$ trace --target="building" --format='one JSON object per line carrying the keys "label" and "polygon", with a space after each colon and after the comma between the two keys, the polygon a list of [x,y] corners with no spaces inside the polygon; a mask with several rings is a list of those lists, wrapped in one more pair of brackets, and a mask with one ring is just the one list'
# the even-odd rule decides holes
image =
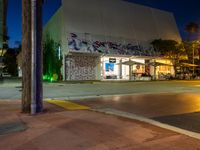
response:
{"label": "building", "polygon": [[[150,79],[141,77],[145,74],[149,74],[157,78],[162,74],[174,74],[171,60],[165,59],[160,57],[159,53],[154,51],[154,50],[149,43],[155,39],[172,39],[180,42],[181,40],[174,17],[172,13],[149,7],[136,4],[121,0],[63,0],[62,5],[49,21],[45,27],[44,31],[44,35],[49,34],[51,38],[60,43],[63,57],[63,63],[62,72],[64,80],[125,80]],[[163,63],[163,65],[153,66],[155,65],[143,65],[146,64],[156,63],[154,62]]]}
{"label": "building", "polygon": [[7,34],[7,27],[6,23],[7,13],[7,2],[8,4],[7,0],[0,0],[0,70],[3,66],[3,62],[2,64],[3,59],[3,55],[5,54],[7,47],[7,39],[8,41]]}

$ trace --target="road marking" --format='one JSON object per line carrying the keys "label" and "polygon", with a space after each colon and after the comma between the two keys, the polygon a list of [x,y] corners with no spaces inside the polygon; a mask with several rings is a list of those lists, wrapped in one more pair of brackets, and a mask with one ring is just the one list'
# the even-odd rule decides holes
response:
{"label": "road marking", "polygon": [[195,132],[190,131],[183,129],[173,126],[159,122],[151,119],[147,118],[134,114],[122,111],[117,110],[112,108],[103,108],[99,109],[91,109],[94,111],[103,113],[113,115],[122,117],[131,119],[136,120],[150,124],[156,126],[169,130],[176,132],[180,134],[182,134],[193,138],[200,139],[200,134]]}
{"label": "road marking", "polygon": [[55,100],[47,100],[47,102],[61,107],[68,110],[89,110],[90,108],[90,107],[82,105],[80,105],[76,103],[67,101],[68,100],[57,100],[53,99]]}

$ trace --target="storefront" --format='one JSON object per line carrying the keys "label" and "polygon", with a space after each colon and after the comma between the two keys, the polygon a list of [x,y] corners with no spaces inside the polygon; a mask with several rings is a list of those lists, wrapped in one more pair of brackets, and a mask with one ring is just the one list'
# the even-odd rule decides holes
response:
{"label": "storefront", "polygon": [[116,57],[102,57],[101,60],[101,79],[103,80],[114,79],[121,80],[119,79],[124,80],[128,80],[129,78],[129,66],[125,65],[122,65],[121,63],[128,60],[128,58]]}
{"label": "storefront", "polygon": [[[174,77],[175,72],[174,69],[173,65],[172,60],[166,59],[156,59],[155,62],[156,62],[155,66],[153,66],[152,70],[156,69],[155,70],[156,79],[158,80],[164,80],[168,79],[172,77]],[[151,73],[153,73],[152,71]]]}
{"label": "storefront", "polygon": [[[64,80],[143,80],[148,80],[165,78],[166,74],[174,74],[173,67],[171,61],[161,58],[161,54],[151,46],[151,42],[156,39],[167,39],[176,40],[177,42],[181,41],[180,35],[177,29],[176,23],[173,15],[169,12],[164,11],[145,6],[140,5],[121,0],[115,1],[117,0],[97,0],[93,1],[89,0],[63,0],[62,5],[59,9],[49,21],[44,29],[44,33],[49,35],[56,41],[60,43],[64,60],[63,61],[62,75]],[[154,65],[155,61],[158,63]]]}
{"label": "storefront", "polygon": [[[149,67],[147,65],[145,68],[145,59],[143,58],[137,59],[133,59],[129,57],[111,57],[105,56],[101,58],[101,79],[104,80],[142,80],[142,76],[143,77],[146,75],[147,78],[149,72],[146,72],[148,71],[144,69]],[[144,78],[143,79],[144,81]]]}
{"label": "storefront", "polygon": [[104,80],[153,80],[151,79],[163,80],[167,78],[167,76],[173,76],[174,74],[174,69],[171,60],[167,59],[163,59],[157,58],[158,59],[152,58],[139,58],[135,59],[127,57],[111,57],[105,56],[101,58],[101,79]]}

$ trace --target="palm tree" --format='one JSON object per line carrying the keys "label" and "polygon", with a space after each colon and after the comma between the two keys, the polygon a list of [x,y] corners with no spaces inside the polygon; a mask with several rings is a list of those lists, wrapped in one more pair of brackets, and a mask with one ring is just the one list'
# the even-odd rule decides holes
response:
{"label": "palm tree", "polygon": [[7,30],[7,20],[6,22],[7,16],[7,10],[8,0],[3,0],[3,49],[7,49],[8,48],[7,39],[8,41]]}
{"label": "palm tree", "polygon": [[7,10],[8,0],[1,0],[2,7],[1,5],[0,8],[2,12],[2,19],[1,17],[2,25],[0,30],[3,32],[0,32],[0,36],[2,37],[2,47],[1,47],[2,49],[0,55],[1,56],[3,56],[7,49],[8,49],[8,45],[7,40],[8,40],[7,31],[7,20],[6,22],[7,16]]}
{"label": "palm tree", "polygon": [[27,113],[29,113],[31,109],[30,107],[31,105],[31,66],[30,68],[31,64],[31,0],[22,0],[22,112]]}
{"label": "palm tree", "polygon": [[[22,0],[22,112],[26,113],[30,113],[31,109],[31,59],[31,46],[32,42],[31,37],[31,1],[33,0]],[[42,110],[42,80],[41,76],[42,72],[42,65],[41,67],[42,61],[42,0],[37,0],[36,3],[36,17],[37,17],[36,21],[37,35],[36,33],[37,39],[37,45],[36,49],[37,60],[36,64],[37,64],[36,84],[37,89],[35,95],[36,93],[36,103],[38,107],[36,108],[36,112],[41,112]]]}
{"label": "palm tree", "polygon": [[37,60],[36,65],[37,63],[36,76],[36,84],[37,86],[36,91],[35,95],[36,93],[36,112],[41,112],[43,109],[43,95],[42,80],[43,64],[43,56],[42,39],[42,10],[43,0],[37,0],[36,8],[37,12],[37,17],[36,21],[37,25],[37,33],[37,45],[36,49]]}
{"label": "palm tree", "polygon": [[185,28],[186,32],[188,32],[188,39],[186,40],[191,41],[192,40],[192,36],[194,33],[197,34],[199,30],[199,25],[198,24],[194,22],[191,22],[187,24]]}

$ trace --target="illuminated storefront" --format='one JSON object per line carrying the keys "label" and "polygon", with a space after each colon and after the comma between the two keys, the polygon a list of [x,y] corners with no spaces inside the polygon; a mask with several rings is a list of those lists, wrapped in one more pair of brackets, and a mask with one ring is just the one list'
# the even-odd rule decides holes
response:
{"label": "illuminated storefront", "polygon": [[[157,80],[165,80],[167,75],[173,76],[174,74],[174,69],[171,60],[156,58],[158,59],[152,58],[145,58],[135,59],[123,57],[106,57],[106,56],[101,58],[101,79],[104,80],[150,80],[154,79],[154,75]],[[124,62],[133,62],[136,63],[132,65],[124,64]],[[152,65],[151,65],[151,62],[156,62],[160,64],[156,66]]]}
{"label": "illuminated storefront", "polygon": [[[110,79],[125,80],[136,80],[136,76],[138,76],[145,73],[145,65],[141,65],[144,64],[145,60],[143,59],[131,59],[127,57],[102,57],[101,60],[101,74],[102,80]],[[125,62],[129,62],[127,61],[134,61],[140,63],[142,64],[137,64],[133,65],[124,64]],[[114,60],[116,61],[113,61]]]}
{"label": "illuminated storefront", "polygon": [[101,60],[101,74],[102,80],[109,79],[125,79],[123,80],[129,79],[129,66],[120,64],[122,63],[122,62],[127,60],[126,58],[114,57],[102,57]]}
{"label": "illuminated storefront", "polygon": [[[63,65],[62,72],[64,80],[142,80],[161,79],[165,77],[165,75],[170,74],[173,76],[174,72],[171,60],[168,60],[161,57],[159,52],[155,51],[150,44],[154,39],[170,39],[179,42],[181,39],[172,13],[156,9],[149,7],[127,2],[122,0],[83,0],[63,0],[62,5],[46,25],[44,29],[44,33],[48,33],[56,42],[60,43],[63,56]],[[153,65],[156,61],[157,65]]]}

